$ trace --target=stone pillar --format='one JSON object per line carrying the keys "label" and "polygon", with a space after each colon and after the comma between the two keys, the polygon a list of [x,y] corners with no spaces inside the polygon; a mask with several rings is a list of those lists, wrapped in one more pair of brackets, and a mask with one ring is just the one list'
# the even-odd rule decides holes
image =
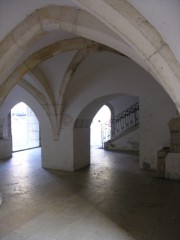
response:
{"label": "stone pillar", "polygon": [[0,139],[3,139],[3,130],[4,118],[2,119],[1,117],[0,122]]}
{"label": "stone pillar", "polygon": [[[0,126],[0,153],[1,151],[1,143],[3,135],[3,128],[4,127]],[[2,203],[2,196],[0,192],[0,206]]]}
{"label": "stone pillar", "polygon": [[45,168],[61,170],[68,171],[74,171],[85,167],[90,164],[90,126],[91,120],[87,119],[77,119],[74,126],[70,117],[64,117],[61,128],[60,135],[58,140],[54,140],[54,136],[53,136],[51,127],[46,126],[46,131],[41,131],[42,155],[42,167]]}
{"label": "stone pillar", "polygon": [[180,116],[173,118],[170,120],[168,125],[170,130],[171,136],[171,141],[170,152],[176,153],[180,153]]}
{"label": "stone pillar", "polygon": [[180,180],[180,116],[179,116],[172,118],[169,122],[168,126],[169,126],[171,136],[170,145],[170,151],[167,155],[165,159],[165,176],[166,178]]}
{"label": "stone pillar", "polygon": [[166,147],[164,148],[159,151],[158,150],[157,157],[157,174],[159,178],[165,178],[165,171],[166,167],[165,163],[165,159],[170,150],[168,147]]}
{"label": "stone pillar", "polygon": [[7,120],[7,134],[8,138],[12,138],[11,124],[11,111],[8,115]]}
{"label": "stone pillar", "polygon": [[[61,170],[66,171],[73,171],[74,169],[74,158],[73,137],[73,128],[71,127],[65,127],[61,129],[59,140],[54,140],[54,137],[52,133],[52,129],[47,129],[46,132],[42,132],[41,144],[42,148],[42,167],[44,168]],[[42,135],[46,134],[45,135],[45,136]]]}
{"label": "stone pillar", "polygon": [[[7,118],[0,119],[0,160],[3,160],[8,159],[12,157],[12,143],[11,130],[11,124],[9,114]],[[4,134],[4,125],[6,130]]]}
{"label": "stone pillar", "polygon": [[74,130],[74,170],[77,170],[85,167],[90,165],[90,125],[92,120],[90,119],[77,119],[75,123]]}
{"label": "stone pillar", "polygon": [[0,206],[2,203],[2,194],[0,192]]}

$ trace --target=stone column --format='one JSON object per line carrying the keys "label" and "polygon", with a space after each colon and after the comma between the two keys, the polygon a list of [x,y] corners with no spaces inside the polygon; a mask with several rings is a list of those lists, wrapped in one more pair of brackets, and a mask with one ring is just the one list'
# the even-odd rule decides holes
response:
{"label": "stone column", "polygon": [[[1,118],[0,121],[0,160],[8,159],[12,157],[12,141],[11,132],[9,132],[11,127],[10,125],[9,127],[10,122],[9,124],[9,119],[8,114],[7,118]],[[4,128],[5,126],[5,130],[4,132]],[[9,135],[10,133],[10,137]]]}
{"label": "stone column", "polygon": [[90,119],[77,119],[75,123],[74,130],[74,153],[74,170],[77,170],[85,167],[90,165],[90,125],[92,120]]}
{"label": "stone column", "polygon": [[[0,121],[0,142],[3,138],[3,122],[1,118]],[[2,203],[2,196],[0,192],[0,206]]]}
{"label": "stone column", "polygon": [[170,120],[168,125],[170,130],[171,135],[171,139],[170,152],[176,153],[180,153],[180,116],[176,116],[178,117],[175,117]]}
{"label": "stone column", "polygon": [[4,119],[1,118],[0,121],[0,139],[3,139],[3,127]]}
{"label": "stone column", "polygon": [[2,194],[0,192],[0,207],[2,203]]}
{"label": "stone column", "polygon": [[170,145],[170,151],[167,155],[165,159],[165,177],[168,178],[173,179],[180,180],[180,117],[179,115],[176,117],[172,118],[169,122],[168,126],[169,126],[171,136]]}
{"label": "stone column", "polygon": [[157,176],[160,178],[165,178],[165,171],[166,167],[165,163],[165,159],[170,150],[170,148],[166,147],[164,148],[159,151],[158,150],[157,157]]}
{"label": "stone column", "polygon": [[74,158],[73,137],[73,128],[71,127],[63,127],[61,130],[59,140],[54,140],[54,137],[52,133],[52,129],[46,129],[46,132],[42,131],[41,137],[42,155],[42,167],[44,168],[61,170],[66,171],[73,171],[74,169]]}

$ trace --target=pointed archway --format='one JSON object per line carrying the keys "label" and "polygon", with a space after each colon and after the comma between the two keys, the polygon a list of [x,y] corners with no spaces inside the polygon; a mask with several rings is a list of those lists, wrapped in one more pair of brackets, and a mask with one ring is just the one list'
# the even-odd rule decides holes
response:
{"label": "pointed archway", "polygon": [[21,102],[17,104],[11,109],[11,121],[12,141],[12,148],[13,152],[18,151],[34,148],[40,146],[40,139],[39,122],[35,114],[29,106],[22,102]]}
{"label": "pointed archway", "polygon": [[103,105],[96,114],[93,119],[90,127],[91,129],[91,138],[90,142],[91,148],[103,148],[104,146],[104,142],[110,139],[111,137],[111,111],[107,105]]}

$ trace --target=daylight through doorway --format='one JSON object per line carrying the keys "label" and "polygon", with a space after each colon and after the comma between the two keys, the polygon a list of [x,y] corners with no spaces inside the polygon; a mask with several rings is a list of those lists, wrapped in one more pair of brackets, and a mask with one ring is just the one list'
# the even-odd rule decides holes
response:
{"label": "daylight through doorway", "polygon": [[92,123],[91,124],[91,147],[96,148],[103,148],[104,146],[104,142],[108,141],[111,137],[111,112],[109,108],[105,105],[102,106],[102,107],[97,113],[93,119]]}
{"label": "daylight through doorway", "polygon": [[18,151],[34,148],[40,146],[39,122],[37,118],[31,108],[28,107],[25,103],[21,102],[13,107],[11,111],[11,122],[12,142],[12,148],[13,152]]}

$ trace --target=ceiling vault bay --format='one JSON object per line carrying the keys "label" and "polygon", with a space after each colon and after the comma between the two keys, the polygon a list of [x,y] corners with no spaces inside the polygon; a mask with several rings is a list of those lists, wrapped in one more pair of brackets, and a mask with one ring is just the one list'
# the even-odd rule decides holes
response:
{"label": "ceiling vault bay", "polygon": [[[26,59],[17,67],[14,70],[4,83],[0,87],[0,105],[2,105],[5,99],[14,86],[18,84],[31,94],[39,103],[45,111],[50,121],[53,131],[54,137],[57,141],[59,138],[60,131],[63,115],[64,105],[66,96],[66,92],[69,84],[76,70],[83,60],[90,54],[98,52],[106,51],[118,54],[124,56],[125,55],[114,50],[104,45],[81,37],[77,38],[69,39],[59,41],[49,45],[41,49],[34,53]],[[58,98],[56,99],[52,89],[50,81],[45,75],[39,65],[45,61],[51,59],[57,55],[68,52],[73,50],[77,50],[76,54],[74,55],[66,69],[63,78],[58,80],[61,82],[58,92]],[[41,90],[38,89],[35,84],[28,83],[24,77],[27,73],[41,86]]]}
{"label": "ceiling vault bay", "polygon": [[[43,104],[54,131],[54,135],[59,136],[67,88],[73,74],[86,56],[91,53],[88,49],[96,48],[98,52],[102,48],[103,44],[124,54],[133,60],[146,70],[157,80],[170,96],[176,104],[177,108],[180,106],[179,83],[179,63],[169,47],[154,26],[144,18],[142,14],[126,1],[97,1],[87,0],[89,1],[73,0],[81,8],[76,8],[68,6],[52,5],[42,7],[29,11],[32,14],[24,16],[24,20],[21,19],[15,27],[10,28],[8,33],[3,39],[0,44],[0,107],[11,90],[26,74],[31,75],[34,81],[38,81],[40,87],[35,91],[37,95],[36,99]],[[61,53],[66,53],[73,51],[77,51],[70,61],[65,71],[59,88],[57,89],[59,94],[55,96],[52,86],[51,81],[41,68],[40,64],[51,59]],[[56,31],[64,31],[74,36],[82,36],[77,38],[63,40],[50,44],[45,47],[30,54],[30,50],[49,35]],[[34,91],[34,85],[29,82],[26,84],[21,80],[21,86],[23,86],[30,92]],[[103,8],[96,8],[100,2]],[[103,9],[106,9],[106,15],[103,14]]]}

